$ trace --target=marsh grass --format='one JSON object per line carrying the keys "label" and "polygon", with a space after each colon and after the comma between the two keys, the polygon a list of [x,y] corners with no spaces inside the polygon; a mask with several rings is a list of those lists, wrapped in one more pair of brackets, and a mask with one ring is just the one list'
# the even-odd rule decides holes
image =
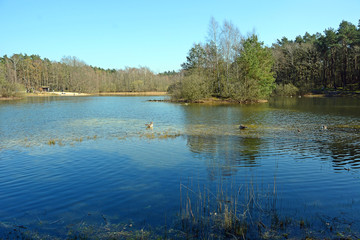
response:
{"label": "marsh grass", "polygon": [[88,213],[76,223],[64,225],[63,220],[51,221],[40,221],[36,224],[22,225],[7,224],[0,222],[0,239],[124,239],[315,239],[359,239],[359,231],[352,229],[352,223],[345,226],[338,218],[334,219],[323,218],[323,227],[317,230],[312,221],[302,217],[298,221],[294,216],[290,217],[281,214],[275,180],[274,186],[260,187],[251,182],[237,186],[233,182],[229,185],[221,183],[213,187],[193,185],[190,181],[187,185],[180,183],[180,188],[179,214],[168,220],[165,215],[165,225],[156,227],[142,223],[136,223],[132,221],[116,223],[117,218],[112,218],[98,212]]}
{"label": "marsh grass", "polygon": [[87,136],[87,139],[90,140],[96,140],[97,139],[97,135],[93,135],[95,136]]}
{"label": "marsh grass", "polygon": [[233,236],[245,239],[249,235],[253,235],[252,231],[258,227],[265,226],[261,219],[261,213],[264,211],[260,202],[264,199],[259,198],[259,193],[252,184],[246,187],[242,186],[235,188],[232,186],[228,189],[222,185],[219,185],[215,193],[206,187],[202,187],[202,189],[198,186],[196,191],[186,185],[180,184],[180,214],[182,230],[187,233],[189,238],[196,238],[207,239],[212,238],[221,239]]}
{"label": "marsh grass", "polygon": [[55,145],[56,144],[56,140],[55,139],[51,139],[46,143],[51,146],[51,145]]}
{"label": "marsh grass", "polygon": [[308,219],[303,216],[287,215],[281,209],[281,201],[278,196],[276,185],[276,179],[274,179],[274,186],[260,187],[251,182],[240,186],[235,186],[232,182],[229,187],[222,183],[217,186],[215,191],[205,186],[193,186],[191,182],[187,185],[180,183],[180,199],[179,222],[177,225],[183,235],[183,239],[360,239],[359,231],[353,228],[351,224],[339,220],[319,219]]}
{"label": "marsh grass", "polygon": [[154,131],[148,132],[139,132],[138,135],[140,138],[151,139],[160,139],[158,140],[173,139],[181,136],[183,135],[179,132],[172,132],[165,130],[167,131],[159,132],[152,132]]}

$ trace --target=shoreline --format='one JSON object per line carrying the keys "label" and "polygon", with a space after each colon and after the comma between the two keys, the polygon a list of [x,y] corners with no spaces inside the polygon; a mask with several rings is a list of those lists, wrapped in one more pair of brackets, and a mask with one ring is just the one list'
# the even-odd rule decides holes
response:
{"label": "shoreline", "polygon": [[28,93],[23,93],[19,96],[9,97],[0,97],[0,101],[5,101],[20,100],[27,97],[46,97],[57,96],[72,97],[93,96],[163,96],[167,95],[167,92],[159,92],[151,91],[149,92],[112,92],[92,93],[88,93],[66,92],[50,92]]}
{"label": "shoreline", "polygon": [[[0,101],[8,101],[19,100],[28,97],[41,97],[58,96],[71,97],[94,96],[169,96],[168,92],[160,91],[162,92],[150,91],[145,92],[109,92],[89,93],[67,92],[50,92],[28,93],[23,93],[19,96],[7,97],[0,97]],[[161,100],[148,100],[156,102],[159,101],[163,102],[180,103],[194,103],[211,105],[232,104],[242,104],[261,103],[265,103],[269,100],[259,100],[251,102],[247,101],[243,102],[236,101],[232,99],[222,99],[212,97],[214,98],[201,99],[193,101],[183,100],[185,99],[173,100],[169,99]],[[328,92],[316,93],[312,92],[302,95],[302,97],[309,98],[320,98],[343,97],[360,97],[360,92],[334,92],[330,91]]]}
{"label": "shoreline", "polygon": [[147,92],[109,92],[91,93],[87,93],[67,92],[51,92],[33,93],[28,93],[24,95],[27,96],[158,96],[167,95],[167,92],[158,92],[151,91]]}
{"label": "shoreline", "polygon": [[193,101],[184,100],[184,99],[173,100],[169,99],[159,100],[148,100],[151,102],[168,102],[173,103],[192,104],[196,104],[215,105],[224,105],[239,104],[243,104],[262,103],[266,103],[269,101],[264,99],[263,100],[251,101],[253,102],[247,101],[241,102],[231,99],[224,99],[218,98],[212,97],[214,98],[201,99]]}
{"label": "shoreline", "polygon": [[149,91],[147,92],[105,92],[93,94],[93,95],[104,96],[164,96],[169,94],[166,92],[161,92]]}

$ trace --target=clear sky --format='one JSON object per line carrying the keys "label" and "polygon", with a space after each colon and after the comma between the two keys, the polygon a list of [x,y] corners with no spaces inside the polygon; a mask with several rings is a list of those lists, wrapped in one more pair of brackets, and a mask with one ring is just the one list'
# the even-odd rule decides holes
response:
{"label": "clear sky", "polygon": [[243,35],[255,31],[261,40],[268,46],[285,36],[290,39],[294,39],[298,35],[302,35],[306,32],[313,34],[331,27],[337,29],[341,21],[345,20],[357,25],[360,18],[360,0],[302,0],[298,1],[288,0],[181,0],[96,0],[0,0],[0,57],[6,54],[10,56],[15,53],[36,54],[54,61],[60,61],[63,56],[74,56],[90,65],[106,68],[122,69],[126,67],[136,67],[145,66],[156,72],[181,69],[180,64],[185,62],[188,51],[194,43],[205,42],[208,30],[209,23],[212,16],[222,25],[224,20],[231,21],[240,31]]}

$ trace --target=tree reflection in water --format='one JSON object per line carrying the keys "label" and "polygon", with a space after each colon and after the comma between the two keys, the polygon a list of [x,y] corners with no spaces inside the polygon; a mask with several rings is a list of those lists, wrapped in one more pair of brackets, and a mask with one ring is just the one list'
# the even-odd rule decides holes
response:
{"label": "tree reflection in water", "polygon": [[[360,127],[352,120],[354,113],[349,106],[346,111],[339,112],[337,108],[331,113],[331,102],[315,99],[306,100],[286,99],[282,101],[275,101],[268,104],[256,106],[190,106],[184,107],[185,122],[184,131],[189,149],[195,153],[195,157],[205,159],[207,164],[210,178],[218,176],[229,176],[237,172],[239,167],[258,167],[262,165],[259,156],[263,159],[270,158],[280,158],[285,152],[288,162],[309,158],[332,161],[332,166],[335,171],[346,171],[360,169]],[[250,125],[249,129],[241,131],[238,128],[240,122]],[[329,129],[320,128],[325,122]],[[319,108],[315,103],[323,104]],[[339,125],[346,122],[348,125]]]}
{"label": "tree reflection in water", "polygon": [[261,165],[257,160],[257,158],[262,142],[261,138],[251,137],[233,136],[211,135],[204,136],[198,135],[187,135],[187,144],[191,151],[197,154],[196,156],[200,158],[204,158],[206,162],[210,178],[214,179],[220,175],[223,176],[230,176],[237,171],[238,167],[253,167]]}

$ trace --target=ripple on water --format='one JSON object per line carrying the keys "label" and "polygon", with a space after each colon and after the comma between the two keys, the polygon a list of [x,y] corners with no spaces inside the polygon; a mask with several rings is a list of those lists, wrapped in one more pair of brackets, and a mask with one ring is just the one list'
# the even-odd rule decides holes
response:
{"label": "ripple on water", "polygon": [[[266,105],[256,106],[204,107],[196,105],[183,106],[164,103],[144,103],[137,98],[133,101],[128,98],[85,98],[78,102],[50,102],[43,106],[30,104],[31,111],[26,110],[28,106],[20,106],[15,110],[8,108],[0,120],[0,183],[1,199],[0,220],[23,219],[27,216],[38,217],[42,220],[63,218],[65,224],[77,219],[82,220],[90,213],[104,214],[116,222],[126,219],[148,220],[162,222],[166,210],[178,211],[179,183],[192,182],[197,189],[200,185],[235,184],[258,187],[265,186],[262,193],[274,189],[282,205],[299,212],[322,213],[335,216],[340,212],[359,211],[355,204],[360,202],[359,183],[360,138],[357,129],[358,119],[352,115],[340,115],[330,112],[320,114],[316,111],[304,110],[299,106],[277,108]],[[146,129],[144,124],[154,120],[154,129]],[[238,129],[240,123],[249,126],[246,130]],[[326,132],[320,128],[325,122],[329,128]],[[13,119],[12,111],[16,111],[17,118]],[[53,139],[56,144],[48,144]]]}

